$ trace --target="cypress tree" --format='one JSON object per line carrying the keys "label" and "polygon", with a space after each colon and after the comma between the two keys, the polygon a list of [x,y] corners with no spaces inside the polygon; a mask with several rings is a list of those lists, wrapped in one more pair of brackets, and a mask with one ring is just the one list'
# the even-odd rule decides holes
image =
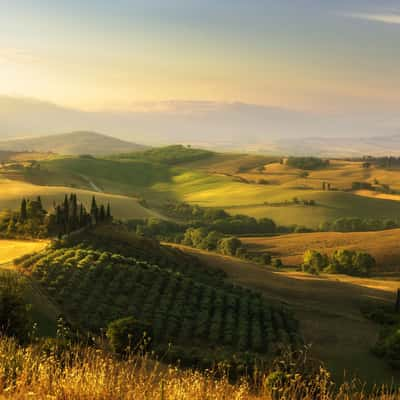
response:
{"label": "cypress tree", "polygon": [[103,222],[104,220],[105,222],[106,214],[106,213],[104,205],[102,204],[100,207],[99,217],[99,221]]}
{"label": "cypress tree", "polygon": [[79,217],[79,227],[81,227],[81,228],[85,226],[87,222],[86,221],[86,212],[85,212],[83,204],[80,204]]}
{"label": "cypress tree", "polygon": [[56,216],[55,217],[56,221],[56,225],[59,227],[63,225],[63,217],[62,213],[61,208],[58,204],[55,209]]}
{"label": "cypress tree", "polygon": [[21,203],[20,212],[20,220],[21,222],[25,222],[27,219],[27,202],[25,198],[23,198]]}
{"label": "cypress tree", "polygon": [[64,215],[65,221],[66,223],[69,219],[69,202],[68,197],[69,196],[65,195],[64,204]]}
{"label": "cypress tree", "polygon": [[97,223],[99,215],[98,214],[99,210],[97,205],[95,196],[93,196],[92,201],[91,207],[90,214],[94,223]]}
{"label": "cypress tree", "polygon": [[38,196],[37,199],[38,206],[41,212],[42,211],[45,209],[43,209],[43,205],[42,201],[41,196]]}
{"label": "cypress tree", "polygon": [[77,198],[75,194],[71,194],[70,202],[71,212],[71,226],[74,230],[75,229],[77,228],[79,224],[78,215],[78,209]]}
{"label": "cypress tree", "polygon": [[112,219],[111,212],[111,208],[110,203],[107,204],[106,217],[107,221],[111,221]]}

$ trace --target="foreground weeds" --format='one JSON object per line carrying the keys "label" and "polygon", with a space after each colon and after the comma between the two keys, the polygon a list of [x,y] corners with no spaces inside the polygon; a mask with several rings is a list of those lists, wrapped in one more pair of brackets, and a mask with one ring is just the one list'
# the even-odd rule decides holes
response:
{"label": "foreground weeds", "polygon": [[29,399],[124,400],[223,400],[276,400],[280,399],[335,400],[355,399],[360,400],[392,400],[400,398],[400,392],[394,392],[384,388],[375,391],[376,394],[367,394],[354,383],[345,384],[338,388],[334,386],[327,371],[322,368],[314,372],[312,378],[305,379],[301,373],[286,373],[287,366],[276,369],[268,375],[256,374],[233,384],[229,380],[221,371],[211,371],[199,372],[168,367],[162,364],[151,360],[144,356],[120,360],[106,352],[89,347],[79,347],[67,350],[38,344],[22,348],[11,339],[3,338],[0,342],[0,399]]}

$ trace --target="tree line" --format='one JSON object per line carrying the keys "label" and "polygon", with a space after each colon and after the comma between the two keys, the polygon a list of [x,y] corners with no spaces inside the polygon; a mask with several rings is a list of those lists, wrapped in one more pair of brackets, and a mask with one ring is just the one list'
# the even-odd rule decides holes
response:
{"label": "tree line", "polygon": [[371,255],[365,252],[354,251],[345,249],[341,249],[335,251],[331,256],[314,250],[307,250],[304,254],[303,258],[302,271],[318,275],[321,272],[336,274],[344,274],[356,276],[368,276],[373,268],[376,266],[376,261]]}
{"label": "tree line", "polygon": [[112,221],[111,205],[98,204],[95,197],[92,198],[90,210],[88,211],[83,203],[79,201],[76,194],[72,193],[70,195],[66,195],[63,201],[58,203],[54,202],[52,211],[47,211],[43,204],[40,195],[35,199],[30,199],[22,198],[18,211],[5,211],[0,220],[0,236],[16,238],[20,237],[41,238],[60,235],[65,235],[88,226],[104,222]]}

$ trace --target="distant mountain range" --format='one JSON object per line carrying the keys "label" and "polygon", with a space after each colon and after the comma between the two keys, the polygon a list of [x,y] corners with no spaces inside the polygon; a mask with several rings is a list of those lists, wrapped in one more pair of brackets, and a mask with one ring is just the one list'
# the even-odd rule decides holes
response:
{"label": "distant mountain range", "polygon": [[22,139],[12,140],[0,141],[0,150],[7,151],[21,152],[25,151],[46,152],[51,152],[64,155],[78,155],[82,154],[101,155],[145,150],[147,147],[94,132],[82,132],[79,131],[70,133]]}
{"label": "distant mountain range", "polygon": [[[201,101],[174,101],[154,103],[136,104],[131,111],[121,112],[89,112],[60,107],[50,103],[29,99],[0,96],[0,136],[3,140],[22,138],[26,144],[27,138],[75,131],[105,132],[126,142],[115,145],[119,153],[121,145],[124,150],[132,151],[133,142],[149,145],[187,144],[216,150],[241,151],[250,151],[279,154],[306,154],[334,156],[355,156],[367,154],[376,155],[387,154],[400,155],[400,115],[392,112],[382,112],[335,114],[322,114],[241,103],[224,103]],[[62,151],[80,153],[82,149],[74,150],[73,143],[64,143],[72,148],[66,151],[64,145]],[[97,153],[114,151],[113,147],[105,147]],[[41,149],[56,148],[42,144]],[[58,147],[63,145],[61,136]]]}

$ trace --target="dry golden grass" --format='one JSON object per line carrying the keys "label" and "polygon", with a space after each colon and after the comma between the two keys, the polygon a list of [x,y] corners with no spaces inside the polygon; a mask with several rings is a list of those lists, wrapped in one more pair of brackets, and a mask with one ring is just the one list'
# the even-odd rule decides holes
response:
{"label": "dry golden grass", "polygon": [[43,250],[47,246],[48,242],[46,241],[29,241],[7,240],[0,240],[0,264],[10,263],[13,260],[26,254],[37,252]]}
{"label": "dry golden grass", "polygon": [[305,233],[271,237],[260,237],[242,238],[242,241],[254,251],[264,252],[268,252],[277,257],[282,258],[283,262],[288,265],[301,265],[303,254],[308,249],[312,249],[330,254],[337,249],[346,249],[364,251],[368,252],[377,260],[378,272],[395,271],[400,270],[400,229],[389,230],[373,232],[353,232],[349,233],[331,232]]}
{"label": "dry golden grass", "polygon": [[360,191],[355,191],[354,193],[360,196],[388,200],[400,201],[400,195],[396,194],[393,194],[381,193],[369,190],[358,190]]}
{"label": "dry golden grass", "polygon": [[322,369],[313,374],[313,379],[305,381],[300,373],[292,376],[277,392],[269,383],[267,376],[260,375],[253,385],[244,379],[236,384],[230,383],[226,377],[218,377],[211,372],[201,373],[188,370],[182,371],[175,368],[169,368],[150,361],[145,357],[133,358],[127,361],[119,361],[108,354],[99,350],[85,348],[56,355],[51,352],[47,354],[35,347],[21,348],[9,339],[0,339],[0,398],[19,400],[25,399],[84,400],[159,400],[270,400],[274,399],[333,400],[361,399],[366,400],[395,400],[400,392],[385,390],[380,395],[366,394],[355,385],[347,384],[334,388],[327,372]]}

